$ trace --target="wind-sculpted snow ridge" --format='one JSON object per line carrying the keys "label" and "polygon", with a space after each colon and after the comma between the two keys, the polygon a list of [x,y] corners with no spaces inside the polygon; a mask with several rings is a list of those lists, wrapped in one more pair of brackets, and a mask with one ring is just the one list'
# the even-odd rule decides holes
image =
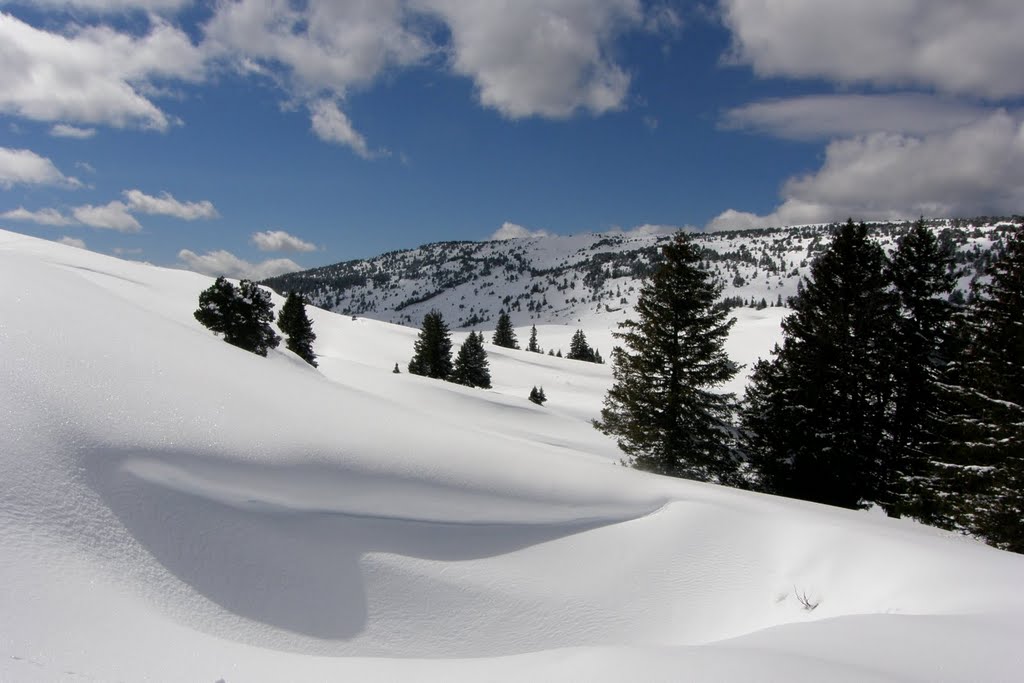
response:
{"label": "wind-sculpted snow ridge", "polygon": [[[489,346],[494,390],[474,390],[405,374],[415,330],[312,309],[319,371],[280,347],[264,359],[224,343],[192,319],[199,292],[212,281],[200,275],[127,262],[0,230],[0,680],[220,680],[720,680],[853,681],[1013,680],[1020,673],[1019,634],[1024,631],[1023,558],[906,522],[640,473],[619,466],[616,445],[588,425],[611,379],[608,367]],[[777,339],[777,319],[762,311],[739,322],[729,352],[752,359]],[[543,384],[551,401],[542,408],[527,402],[529,387]],[[597,339],[609,330],[587,327]]]}

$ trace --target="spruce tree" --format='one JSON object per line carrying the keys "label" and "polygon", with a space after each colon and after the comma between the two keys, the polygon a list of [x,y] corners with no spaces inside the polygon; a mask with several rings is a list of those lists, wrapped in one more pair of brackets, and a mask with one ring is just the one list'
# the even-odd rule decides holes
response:
{"label": "spruce tree", "polygon": [[838,230],[831,244],[812,266],[809,280],[804,281],[792,303],[793,312],[782,323],[784,340],[771,359],[756,365],[745,399],[742,415],[744,443],[756,484],[768,492],[855,509],[882,496],[891,439],[889,420],[893,397],[892,369],[897,310],[895,296],[889,289],[884,252],[868,238],[867,227],[849,221]]}
{"label": "spruce tree", "polygon": [[453,370],[448,379],[455,383],[470,387],[491,388],[491,382],[489,366],[482,333],[471,332],[461,346],[456,357]]}
{"label": "spruce tree", "polygon": [[317,364],[312,347],[317,335],[313,332],[312,324],[305,311],[305,302],[302,296],[296,292],[292,291],[288,295],[278,316],[278,326],[286,337],[286,347],[315,368]]}
{"label": "spruce tree", "polygon": [[538,390],[537,386],[533,386],[528,397],[530,401],[538,405],[543,405],[547,400],[542,387]]}
{"label": "spruce tree", "polygon": [[199,307],[194,313],[194,317],[202,324],[216,333],[223,334],[225,342],[265,357],[269,350],[276,347],[281,339],[274,332],[270,325],[274,318],[270,293],[249,280],[242,280],[237,289],[223,277],[218,277],[213,285],[199,294]]}
{"label": "spruce tree", "polygon": [[414,344],[414,355],[408,366],[409,373],[438,379],[447,379],[452,371],[452,364],[451,353],[452,345],[448,327],[439,311],[433,310],[424,316],[420,333]]}
{"label": "spruce tree", "polygon": [[921,514],[931,477],[930,462],[938,446],[940,430],[947,417],[940,408],[943,383],[941,377],[949,360],[950,346],[954,308],[948,300],[957,278],[950,245],[943,245],[920,218],[901,238],[889,269],[889,274],[899,300],[899,315],[896,329],[893,370],[894,388],[891,422],[891,445],[884,469],[885,474],[878,500],[891,515]]}
{"label": "spruce tree", "polygon": [[614,384],[606,396],[600,420],[594,423],[599,430],[615,437],[632,466],[657,473],[714,482],[731,481],[738,464],[729,442],[734,398],[717,390],[739,370],[726,354],[723,345],[734,322],[716,303],[722,286],[700,267],[700,250],[682,233],[662,249],[663,261],[652,277],[643,286],[635,309],[639,319],[624,321],[614,336],[624,343],[612,351]]}
{"label": "spruce tree", "polygon": [[947,492],[947,499],[965,489],[969,492],[952,505],[955,525],[981,536],[994,546],[1016,552],[1024,552],[1024,228],[1018,228],[1007,240],[1005,251],[987,270],[988,281],[980,285],[965,319],[966,346],[959,363],[950,374],[958,397],[958,413],[951,422],[954,439],[950,446],[951,459],[947,483],[955,483]]}
{"label": "spruce tree", "polygon": [[511,323],[510,316],[504,310],[500,311],[496,329],[493,335],[492,341],[495,345],[506,348],[519,349],[519,347],[514,330]]}
{"label": "spruce tree", "polygon": [[588,362],[596,362],[595,354],[594,350],[590,347],[582,330],[577,330],[574,334],[571,341],[569,351],[566,358],[574,360],[580,360]]}
{"label": "spruce tree", "polygon": [[542,351],[538,344],[536,325],[532,325],[528,345],[526,350],[530,352],[538,353],[542,353]]}

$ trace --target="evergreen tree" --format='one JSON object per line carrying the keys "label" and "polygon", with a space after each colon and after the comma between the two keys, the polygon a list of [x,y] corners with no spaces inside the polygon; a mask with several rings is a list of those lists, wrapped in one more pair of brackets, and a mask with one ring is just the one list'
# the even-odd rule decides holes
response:
{"label": "evergreen tree", "polygon": [[510,316],[503,309],[499,314],[497,325],[492,340],[495,345],[506,348],[519,349],[519,347],[514,330],[511,323]]}
{"label": "evergreen tree", "polygon": [[966,347],[957,367],[949,374],[956,378],[959,411],[951,422],[955,436],[950,449],[952,460],[949,481],[958,485],[952,491],[968,490],[968,495],[953,505],[956,525],[981,536],[994,546],[1016,552],[1024,552],[1024,229],[1019,228],[1008,239],[1004,253],[987,270],[988,282],[981,285],[965,320]]}
{"label": "evergreen tree", "polygon": [[590,347],[582,330],[577,330],[571,340],[569,353],[565,357],[574,360],[580,360],[588,362],[596,362],[594,350]]}
{"label": "evergreen tree", "polygon": [[812,264],[811,273],[791,303],[794,312],[783,320],[784,342],[775,349],[772,360],[757,364],[746,395],[742,418],[744,441],[755,482],[767,492],[851,508],[876,500],[882,495],[891,438],[889,421],[893,397],[892,364],[897,310],[885,271],[886,259],[880,247],[869,240],[866,227],[849,221],[839,229],[828,249]]}
{"label": "evergreen tree", "polygon": [[393,369],[393,374],[400,374],[399,364],[396,362]]}
{"label": "evergreen tree", "polygon": [[542,386],[539,390],[535,385],[531,390],[528,398],[532,402],[538,405],[542,405],[548,400],[544,392]]}
{"label": "evergreen tree", "polygon": [[715,304],[722,288],[709,273],[700,268],[700,250],[682,233],[662,249],[663,261],[650,280],[644,283],[635,309],[639,319],[622,322],[614,336],[624,343],[612,351],[614,384],[606,396],[600,420],[594,425],[605,433],[616,437],[630,464],[640,469],[705,481],[730,482],[738,464],[729,445],[734,398],[715,389],[734,376],[739,368],[727,356],[723,346],[734,320]]}
{"label": "evergreen tree", "polygon": [[249,280],[242,280],[237,289],[223,277],[219,277],[212,286],[200,293],[199,306],[193,316],[202,324],[216,333],[223,333],[225,342],[265,357],[269,350],[277,347],[280,340],[270,325],[274,318],[270,293]]}
{"label": "evergreen tree", "polygon": [[900,240],[889,269],[889,275],[899,299],[899,316],[897,323],[892,370],[894,378],[893,411],[891,418],[891,450],[884,468],[885,476],[878,500],[890,514],[921,513],[930,478],[929,462],[938,445],[940,427],[947,417],[940,410],[941,376],[949,360],[951,328],[955,308],[947,301],[957,279],[951,246],[941,244],[920,218]]}
{"label": "evergreen tree", "polygon": [[542,351],[538,344],[536,327],[534,324],[531,328],[531,332],[528,344],[526,351],[537,353],[542,353]]}
{"label": "evergreen tree", "polygon": [[296,292],[292,291],[288,295],[278,316],[278,326],[286,337],[286,347],[315,368],[317,364],[312,347],[317,335],[313,332],[312,324],[305,311],[305,302],[302,296]]}
{"label": "evergreen tree", "polygon": [[409,373],[438,379],[447,379],[452,371],[452,364],[451,353],[452,345],[448,327],[443,318],[442,314],[435,309],[424,316],[420,333],[414,344],[414,355],[408,366]]}
{"label": "evergreen tree", "polygon": [[470,387],[491,388],[489,366],[482,333],[471,332],[461,346],[456,357],[452,374],[450,375],[449,380],[455,383]]}

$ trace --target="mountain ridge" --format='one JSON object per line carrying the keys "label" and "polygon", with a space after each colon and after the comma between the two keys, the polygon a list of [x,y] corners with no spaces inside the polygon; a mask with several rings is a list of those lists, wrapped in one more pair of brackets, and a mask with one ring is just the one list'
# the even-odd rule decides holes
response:
{"label": "mountain ridge", "polygon": [[[514,325],[604,323],[611,329],[630,315],[638,297],[641,281],[659,261],[659,247],[673,235],[612,232],[541,236],[489,241],[442,241],[269,278],[262,283],[283,294],[294,289],[314,305],[336,312],[416,327],[429,310],[438,309],[454,329],[490,329],[501,310],[509,313]],[[703,251],[703,265],[721,281],[724,305],[780,306],[797,293],[800,281],[809,274],[811,263],[830,241],[834,223],[692,234]],[[968,294],[970,282],[981,275],[993,248],[999,249],[1006,231],[1024,223],[1021,216],[962,219],[929,219],[925,224],[952,243],[962,272],[957,289]],[[912,221],[867,222],[873,236],[890,252]]]}

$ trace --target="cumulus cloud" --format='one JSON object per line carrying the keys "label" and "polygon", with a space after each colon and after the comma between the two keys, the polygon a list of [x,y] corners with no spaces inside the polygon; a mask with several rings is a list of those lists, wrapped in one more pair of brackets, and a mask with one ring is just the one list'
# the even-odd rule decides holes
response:
{"label": "cumulus cloud", "polygon": [[862,83],[886,86],[922,86],[950,93],[1001,99],[1024,96],[1024,40],[1024,7],[1019,0],[903,0],[899,2],[872,0],[853,2],[846,0],[721,0],[724,21],[733,34],[732,61],[750,65],[759,75],[805,78],[823,78],[844,83]]}
{"label": "cumulus cloud", "polygon": [[64,33],[52,32],[34,27],[9,14],[0,13],[0,42],[4,51],[4,68],[0,70],[0,112],[40,121],[59,121],[166,130],[173,122],[145,93],[154,79],[202,80],[204,73],[204,55],[182,30],[153,15],[149,15],[150,29],[146,35],[135,36],[120,32],[108,26],[69,24]]}
{"label": "cumulus cloud", "polygon": [[763,215],[729,209],[713,219],[707,227],[712,230],[838,221],[846,218],[883,220],[927,216],[961,216],[1017,213],[1024,204],[1024,123],[1004,111],[998,111],[981,120],[947,131],[920,136],[913,136],[881,132],[832,141],[827,147],[824,164],[817,172],[787,179],[782,191],[783,202],[771,213]]}
{"label": "cumulus cloud", "polygon": [[68,236],[64,236],[56,241],[62,244],[73,247],[81,249],[86,249],[86,243],[81,239]]}
{"label": "cumulus cloud", "polygon": [[83,128],[65,124],[57,124],[52,127],[49,134],[54,137],[58,137],[78,139],[87,139],[93,137],[96,132],[95,128]]}
{"label": "cumulus cloud", "polygon": [[449,27],[451,34],[451,66],[454,71],[474,80],[481,105],[496,109],[509,118],[535,116],[565,118],[580,110],[601,114],[621,107],[628,92],[631,77],[613,58],[611,46],[621,31],[643,26],[645,16],[639,0],[536,0],[512,3],[499,0],[464,2],[460,0],[418,0],[418,6],[439,16]]}
{"label": "cumulus cloud", "polygon": [[34,0],[34,4],[44,6],[58,8],[69,8],[90,10],[98,13],[123,12],[131,10],[156,12],[179,9],[187,5],[192,4],[193,0]]}
{"label": "cumulus cloud", "polygon": [[56,209],[50,208],[45,208],[35,211],[26,210],[23,206],[16,209],[10,210],[0,214],[0,218],[12,220],[36,223],[36,224],[50,226],[66,226],[75,224],[77,222],[64,215]]}
{"label": "cumulus cloud", "polygon": [[290,234],[285,231],[266,231],[254,233],[249,240],[261,251],[270,252],[284,251],[303,252],[309,252],[316,251],[317,246]]}
{"label": "cumulus cloud", "polygon": [[50,159],[43,157],[28,149],[16,149],[0,147],[0,187],[8,189],[15,185],[59,185],[75,187],[82,185],[75,177],[66,176],[60,172]]}
{"label": "cumulus cloud", "polygon": [[211,251],[201,255],[183,248],[178,255],[179,260],[190,270],[212,276],[222,276],[240,279],[260,280],[290,272],[302,270],[301,266],[289,259],[284,258],[267,260],[257,263],[252,263],[242,259],[225,250]]}
{"label": "cumulus cloud", "polygon": [[360,157],[367,158],[373,156],[364,137],[353,128],[349,119],[338,107],[336,103],[330,100],[321,99],[310,103],[312,130],[321,140],[344,145],[352,148]]}
{"label": "cumulus cloud", "polygon": [[532,231],[525,227],[517,224],[505,221],[503,225],[490,236],[489,240],[503,240],[534,237],[545,237],[551,234],[544,230],[536,230]]}
{"label": "cumulus cloud", "polygon": [[135,217],[130,214],[127,205],[120,201],[115,200],[101,206],[86,205],[75,207],[72,211],[74,218],[81,223],[94,228],[115,230],[121,232],[131,233],[141,231],[142,227]]}
{"label": "cumulus cloud", "polygon": [[127,210],[153,215],[166,215],[189,221],[200,219],[211,219],[220,216],[211,201],[205,200],[194,202],[181,202],[168,193],[163,191],[158,197],[148,195],[136,188],[122,192],[127,202]]}
{"label": "cumulus cloud", "polygon": [[668,235],[681,231],[693,232],[696,229],[691,226],[677,226],[662,224],[642,224],[628,229],[618,228],[608,231],[609,234],[615,234],[633,236]]}
{"label": "cumulus cloud", "polygon": [[786,139],[807,140],[881,132],[921,135],[950,130],[987,117],[993,113],[991,109],[950,99],[915,93],[878,95],[850,94],[815,95],[751,103],[725,112],[720,125],[726,129],[739,129],[765,133]]}

